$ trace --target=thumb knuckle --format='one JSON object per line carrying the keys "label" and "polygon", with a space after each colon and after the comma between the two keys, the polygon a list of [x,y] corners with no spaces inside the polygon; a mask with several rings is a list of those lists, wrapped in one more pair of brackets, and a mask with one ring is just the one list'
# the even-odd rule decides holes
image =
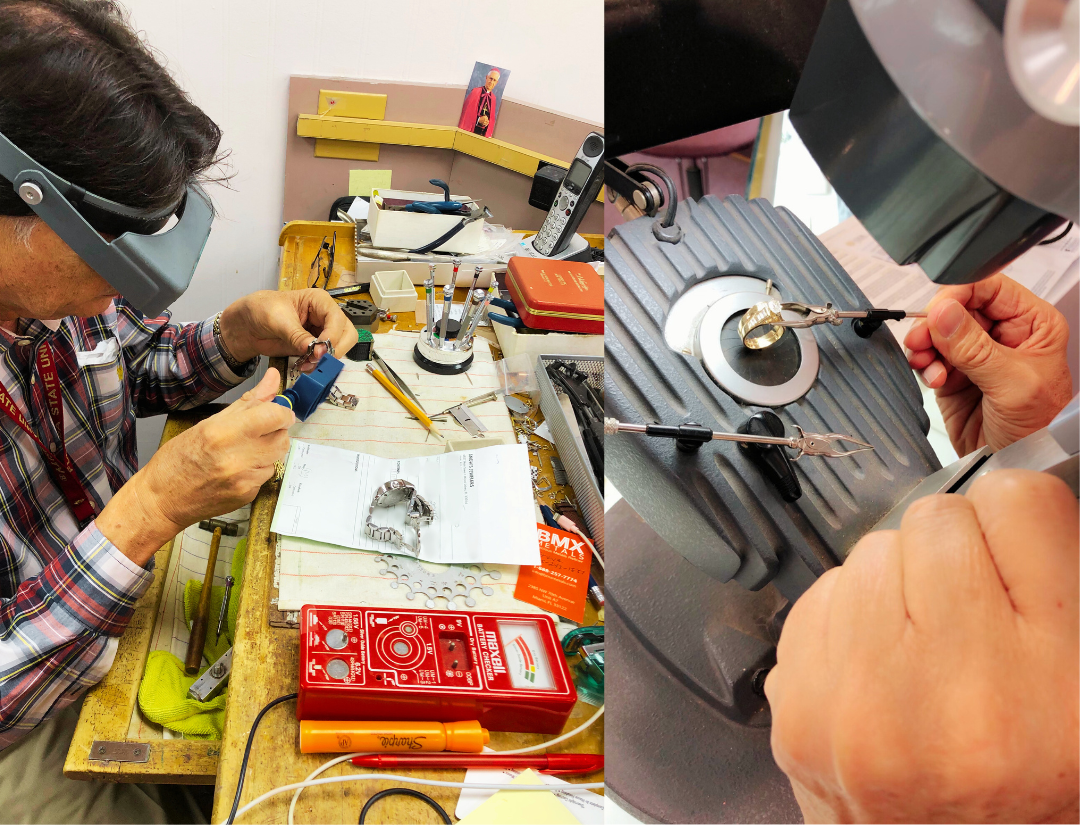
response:
{"label": "thumb knuckle", "polygon": [[917,531],[922,532],[935,529],[936,524],[951,523],[959,511],[972,509],[971,504],[963,496],[952,494],[936,494],[917,499],[908,507],[902,519],[901,526],[901,532]]}
{"label": "thumb knuckle", "polygon": [[954,349],[953,358],[954,363],[959,361],[962,366],[974,369],[984,368],[992,364],[998,357],[998,346],[988,334],[976,325],[972,326],[966,336],[959,342],[959,346]]}

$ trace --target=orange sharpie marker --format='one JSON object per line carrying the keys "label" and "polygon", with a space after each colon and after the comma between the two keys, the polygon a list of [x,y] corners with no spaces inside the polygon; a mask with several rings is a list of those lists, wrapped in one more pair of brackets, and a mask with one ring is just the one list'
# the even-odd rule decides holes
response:
{"label": "orange sharpie marker", "polygon": [[396,752],[447,751],[466,753],[480,753],[489,740],[489,732],[476,721],[465,721],[445,723],[431,722],[339,721],[301,720],[300,725],[300,753]]}

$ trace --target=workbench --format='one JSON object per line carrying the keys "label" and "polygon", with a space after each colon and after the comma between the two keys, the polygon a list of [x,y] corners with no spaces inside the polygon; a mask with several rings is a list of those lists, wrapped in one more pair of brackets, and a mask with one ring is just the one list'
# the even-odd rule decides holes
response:
{"label": "workbench", "polygon": [[[92,759],[91,743],[96,740],[125,741],[132,714],[139,714],[135,704],[172,543],[157,553],[154,584],[137,605],[134,617],[121,638],[116,661],[104,680],[89,691],[65,766],[65,775],[84,779],[201,784],[215,784],[213,823],[225,822],[231,808],[247,738],[256,715],[269,701],[298,690],[299,634],[295,628],[271,626],[268,622],[274,585],[274,555],[269,528],[277,498],[279,481],[266,483],[252,505],[246,565],[241,587],[223,740],[215,742],[164,739],[151,742],[148,762],[103,762]],[[278,786],[303,780],[335,754],[301,755],[298,746],[299,726],[292,701],[271,710],[260,725],[253,744],[241,805]],[[375,792],[401,783],[377,781],[340,783],[304,790],[294,816],[297,823],[356,822],[362,804]],[[306,287],[307,270],[298,263],[312,260],[329,224],[311,223],[310,234],[295,234],[282,253],[280,290]],[[434,812],[418,800],[398,796],[380,801],[367,818],[372,823],[430,821]],[[585,732],[554,748],[553,752],[603,752],[603,716]],[[286,822],[291,791],[264,802],[238,822]],[[540,743],[550,736],[492,731],[490,747],[499,751]],[[170,415],[162,441],[170,439],[221,407]],[[573,490],[556,484],[550,470],[550,449],[529,457],[552,486],[548,503],[566,495],[573,500]],[[434,798],[453,816],[459,789],[413,786]],[[396,324],[384,321],[379,331],[419,331],[412,313],[399,313]],[[565,729],[575,728],[595,713],[595,707],[579,700]],[[419,777],[463,781],[465,771],[430,770],[409,772]],[[359,772],[346,762],[323,773],[326,777]],[[603,781],[603,773],[565,777],[574,783]],[[586,608],[585,625],[599,623],[591,603]],[[270,360],[284,376],[285,359]],[[479,333],[494,343],[494,335],[487,327]],[[331,284],[343,277],[338,262]],[[338,261],[351,262],[351,255],[338,254]],[[466,290],[458,290],[454,300],[463,301]],[[334,224],[342,244],[341,224]]]}

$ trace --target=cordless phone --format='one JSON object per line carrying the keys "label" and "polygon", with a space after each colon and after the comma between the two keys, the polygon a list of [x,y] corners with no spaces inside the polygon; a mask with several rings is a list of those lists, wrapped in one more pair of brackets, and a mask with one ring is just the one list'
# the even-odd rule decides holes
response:
{"label": "cordless phone", "polygon": [[546,257],[558,255],[569,244],[589,207],[596,197],[603,183],[603,169],[604,139],[602,135],[593,132],[588,135],[579,149],[560,186],[553,203],[539,232],[532,239],[532,245],[538,255]]}

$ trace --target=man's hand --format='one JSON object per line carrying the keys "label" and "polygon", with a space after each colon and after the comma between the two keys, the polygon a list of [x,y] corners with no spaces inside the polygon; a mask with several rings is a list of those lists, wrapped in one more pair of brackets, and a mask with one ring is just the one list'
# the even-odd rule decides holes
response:
{"label": "man's hand", "polygon": [[481,115],[477,120],[477,124],[482,127],[486,127],[489,123],[489,119],[487,115]]}
{"label": "man's hand", "polygon": [[930,302],[928,319],[916,321],[905,338],[910,367],[922,371],[923,382],[935,392],[951,442],[960,456],[984,446],[1000,449],[1047,425],[1072,397],[1071,380],[1066,359],[1069,331],[1066,318],[1052,306],[1002,274],[972,284],[943,287]]}
{"label": "man's hand", "polygon": [[932,495],[915,502],[905,513],[900,530],[871,533],[862,539],[842,566],[828,571],[794,604],[781,634],[775,666],[764,683],[772,714],[772,748],[777,764],[789,776],[806,821],[949,822],[1014,822],[1077,821],[1080,790],[1080,672],[1078,626],[1078,509],[1075,497],[1059,479],[1032,471],[1001,470],[978,479],[966,496]]}
{"label": "man's hand", "polygon": [[284,458],[289,446],[288,428],[296,421],[290,409],[269,402],[276,393],[280,377],[276,369],[269,369],[259,385],[227,408],[165,443],[147,464],[119,490],[95,521],[101,532],[127,556],[143,566],[160,547],[185,528],[201,520],[230,512],[253,500],[262,484],[274,475],[275,462]]}
{"label": "man's hand", "polygon": [[[221,332],[226,348],[237,360],[246,361],[258,355],[277,356],[300,356],[305,354],[312,339],[330,340],[340,357],[356,344],[358,337],[356,330],[338,304],[322,289],[306,289],[282,292],[261,290],[236,301],[223,311],[220,323]],[[325,346],[316,347],[316,359],[325,353]]]}

